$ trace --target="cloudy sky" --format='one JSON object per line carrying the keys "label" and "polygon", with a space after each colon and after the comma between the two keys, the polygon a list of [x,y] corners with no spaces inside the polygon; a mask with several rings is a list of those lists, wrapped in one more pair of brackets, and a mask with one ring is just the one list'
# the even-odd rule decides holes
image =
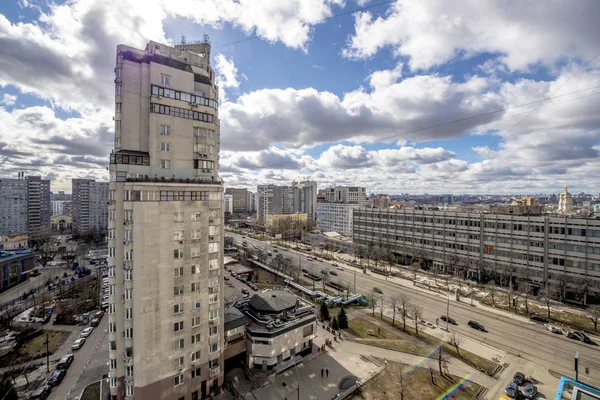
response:
{"label": "cloudy sky", "polygon": [[599,192],[600,160],[600,2],[596,0],[562,1],[427,0],[386,2],[382,0],[75,0],[65,1],[9,0],[0,2],[0,176],[15,176],[19,170],[53,179],[53,190],[70,190],[70,179],[79,177],[108,178],[106,167],[112,145],[113,73],[116,45],[121,43],[143,48],[148,39],[174,44],[184,35],[190,43],[208,34],[213,45],[213,61],[221,89],[221,175],[228,186],[255,187],[257,183],[286,183],[300,179],[315,179],[321,187],[333,184],[362,184],[374,193],[558,193],[566,183],[573,192]]}

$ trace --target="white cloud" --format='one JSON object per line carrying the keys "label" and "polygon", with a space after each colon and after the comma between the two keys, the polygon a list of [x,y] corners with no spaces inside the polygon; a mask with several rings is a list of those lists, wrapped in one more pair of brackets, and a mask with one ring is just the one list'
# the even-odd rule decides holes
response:
{"label": "white cloud", "polygon": [[594,0],[583,0],[575,3],[558,0],[520,2],[465,0],[449,2],[442,0],[424,0],[420,1],[398,1],[391,4],[386,15],[375,18],[369,11],[355,15],[355,32],[349,39],[343,54],[349,58],[369,58],[385,47],[391,47],[396,55],[410,57],[409,64],[413,70],[442,64],[457,57],[466,57],[480,52],[499,53],[501,61],[513,70],[522,69],[539,62],[552,66],[558,61],[570,57],[589,59],[597,53],[597,39],[600,35],[600,26],[597,22],[597,17],[600,13],[600,3]]}
{"label": "white cloud", "polygon": [[0,104],[3,104],[7,106],[10,106],[14,105],[17,99],[17,96],[6,93],[4,93],[2,99],[1,101],[0,99]]}
{"label": "white cloud", "polygon": [[222,54],[218,54],[215,58],[215,64],[218,74],[216,79],[216,83],[219,87],[219,98],[222,103],[228,101],[226,89],[230,88],[237,89],[240,85],[238,78],[238,70],[234,63],[233,56],[229,59]]}

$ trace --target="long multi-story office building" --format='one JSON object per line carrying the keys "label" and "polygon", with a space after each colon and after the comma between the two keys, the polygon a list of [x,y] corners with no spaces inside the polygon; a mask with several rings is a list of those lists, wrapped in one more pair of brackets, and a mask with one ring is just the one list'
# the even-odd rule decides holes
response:
{"label": "long multi-story office building", "polygon": [[72,179],[72,228],[74,232],[83,233],[93,230],[103,233],[106,233],[108,222],[108,192],[109,186],[108,182],[96,182],[91,179]]}
{"label": "long multi-story office building", "polygon": [[409,209],[394,209],[384,210],[361,208],[354,210],[353,238],[356,243],[367,245],[371,243],[389,245],[394,253],[419,257],[429,261],[432,267],[448,271],[459,268],[464,270],[466,277],[476,277],[484,270],[504,274],[509,273],[516,279],[528,282],[535,286],[542,286],[548,283],[552,286],[563,287],[573,292],[585,290],[600,297],[600,220],[565,217],[530,216]]}
{"label": "long multi-story office building", "polygon": [[218,173],[219,124],[218,113],[218,89],[210,62],[210,43],[201,43],[171,47],[150,41],[144,50],[118,45],[115,73],[115,150],[110,160],[109,217],[109,376],[110,392],[114,399],[200,399],[220,391],[223,378],[222,360],[223,334],[222,268],[223,258],[223,188]]}
{"label": "long multi-story office building", "polygon": [[50,181],[41,179],[39,176],[31,176],[25,177],[23,173],[19,173],[18,179],[8,178],[0,179],[0,235],[12,235],[27,232],[32,232],[37,228],[50,225],[51,208],[50,195]]}

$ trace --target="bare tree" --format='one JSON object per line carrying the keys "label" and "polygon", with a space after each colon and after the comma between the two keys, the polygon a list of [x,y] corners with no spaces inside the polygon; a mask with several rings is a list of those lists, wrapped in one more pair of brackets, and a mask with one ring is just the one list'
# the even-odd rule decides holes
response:
{"label": "bare tree", "polygon": [[399,395],[400,400],[404,400],[404,394],[405,390],[404,383],[404,376],[403,365],[400,361],[396,364],[393,364],[393,368],[390,368],[390,373],[392,377],[394,383],[396,387],[396,391]]}
{"label": "bare tree", "polygon": [[547,309],[547,313],[548,319],[551,319],[551,304],[553,300],[556,296],[557,292],[556,288],[551,287],[547,282],[541,294],[544,302],[546,305]]}
{"label": "bare tree", "polygon": [[325,292],[325,288],[326,284],[329,280],[329,274],[327,273],[325,274],[320,275],[322,276],[323,289]]}
{"label": "bare tree", "polygon": [[399,298],[399,302],[398,309],[400,312],[401,317],[403,322],[403,330],[406,331],[406,322],[409,311],[411,307],[412,307],[408,297],[406,294],[401,294]]}
{"label": "bare tree", "polygon": [[491,294],[492,300],[492,306],[495,307],[495,297],[496,289],[495,282],[492,280],[486,284],[486,287],[490,294]]}
{"label": "bare tree", "polygon": [[417,277],[417,272],[421,269],[419,263],[413,261],[413,262],[410,267],[410,269],[413,274],[413,281],[415,281],[416,283]]}
{"label": "bare tree", "polygon": [[597,331],[597,329],[598,321],[600,317],[600,305],[591,305],[588,310],[589,314],[590,314],[590,318],[594,326],[594,331],[598,332]]}
{"label": "bare tree", "polygon": [[455,332],[453,332],[450,339],[450,344],[456,348],[457,354],[459,358],[461,357],[460,352],[460,348],[463,342],[463,338]]}
{"label": "bare tree", "polygon": [[446,354],[445,349],[443,344],[440,344],[436,349],[432,356],[432,358],[436,359],[438,363],[438,367],[440,376],[443,376],[443,372],[442,365],[448,361],[448,358]]}
{"label": "bare tree", "polygon": [[520,281],[519,286],[519,290],[520,296],[524,299],[525,303],[526,313],[528,317],[529,315],[528,300],[531,294],[531,288],[528,282],[522,281]]}
{"label": "bare tree", "polygon": [[399,301],[398,297],[396,296],[391,296],[389,299],[389,304],[392,310],[392,325],[395,326],[395,321],[397,308]]}
{"label": "bare tree", "polygon": [[420,319],[421,321],[423,311],[421,307],[416,305],[415,305],[412,307],[412,311],[415,324],[415,331],[417,336],[419,335],[418,326]]}
{"label": "bare tree", "polygon": [[58,253],[58,247],[56,244],[55,240],[49,227],[41,227],[36,229],[31,233],[30,240],[30,245],[35,251],[35,255],[36,261],[44,267],[46,267],[50,261],[54,260],[54,259]]}
{"label": "bare tree", "polygon": [[384,297],[383,293],[380,298],[380,318],[383,322],[383,314],[385,307],[386,309],[387,302],[384,298]]}
{"label": "bare tree", "polygon": [[372,315],[374,318],[375,314],[375,309],[377,305],[377,302],[376,297],[372,291],[369,301],[370,300],[372,307]]}

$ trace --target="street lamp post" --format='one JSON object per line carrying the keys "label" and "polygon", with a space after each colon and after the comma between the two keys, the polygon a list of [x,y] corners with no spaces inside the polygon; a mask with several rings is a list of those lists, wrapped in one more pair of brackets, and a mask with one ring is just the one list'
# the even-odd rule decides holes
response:
{"label": "street lamp post", "polygon": [[293,363],[297,372],[297,400],[300,400],[300,383],[299,370],[297,365],[295,361],[294,363]]}

